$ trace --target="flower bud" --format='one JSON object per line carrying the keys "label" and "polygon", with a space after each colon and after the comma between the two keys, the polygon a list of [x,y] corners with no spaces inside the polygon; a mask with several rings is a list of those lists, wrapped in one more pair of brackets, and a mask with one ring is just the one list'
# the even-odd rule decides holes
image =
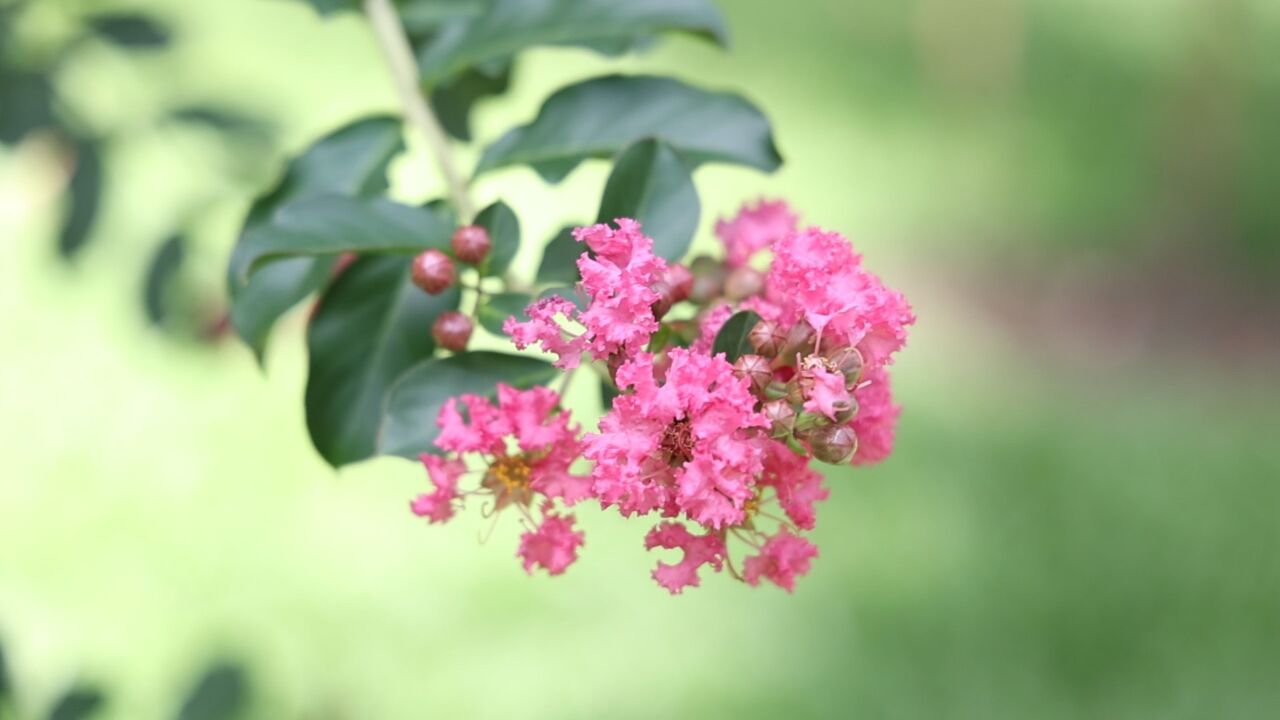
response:
{"label": "flower bud", "polygon": [[807,434],[806,439],[815,458],[823,462],[833,464],[844,464],[851,459],[857,450],[858,442],[857,437],[853,430],[847,425],[831,425],[817,428]]}
{"label": "flower bud", "polygon": [[453,285],[456,280],[456,270],[453,261],[441,251],[434,249],[428,249],[416,256],[412,262],[411,275],[413,283],[426,293],[433,295],[438,295]]}
{"label": "flower bud", "polygon": [[771,437],[780,438],[790,436],[795,428],[796,412],[794,408],[784,400],[773,400],[762,404],[762,412],[771,424]]}
{"label": "flower bud", "polygon": [[694,277],[689,268],[679,263],[671,263],[666,269],[662,278],[672,289],[673,304],[689,299],[692,288]]}
{"label": "flower bud", "polygon": [[758,355],[744,354],[737,359],[734,364],[735,373],[741,377],[746,377],[749,381],[753,392],[760,395],[772,381],[773,377],[768,360]]}
{"label": "flower bud", "polygon": [[739,301],[753,296],[759,293],[764,287],[764,276],[757,270],[748,266],[742,266],[733,270],[726,279],[724,287],[724,294],[731,301]]}
{"label": "flower bud", "polygon": [[445,311],[438,316],[433,324],[432,335],[436,343],[441,347],[451,351],[458,352],[465,350],[473,330],[473,321],[466,315],[457,311]]}
{"label": "flower bud", "polygon": [[451,246],[455,255],[460,261],[473,264],[477,264],[483,261],[489,252],[492,244],[489,234],[484,227],[476,225],[466,225],[456,229],[451,239]]}
{"label": "flower bud", "polygon": [[761,355],[767,357],[775,357],[785,344],[787,332],[775,323],[765,320],[759,320],[750,332],[748,338],[753,348]]}
{"label": "flower bud", "polygon": [[689,299],[698,304],[705,304],[720,296],[723,288],[725,277],[725,270],[722,264],[706,255],[695,258],[690,267],[693,277]]}
{"label": "flower bud", "polygon": [[665,316],[675,304],[674,291],[671,285],[664,280],[659,279],[653,282],[650,287],[658,297],[654,302],[651,308],[654,318],[659,320]]}
{"label": "flower bud", "polygon": [[815,332],[812,326],[806,321],[802,319],[792,326],[788,331],[784,347],[780,354],[788,356],[799,351],[807,351],[814,344]]}
{"label": "flower bud", "polygon": [[844,375],[847,388],[852,390],[860,380],[864,366],[864,359],[860,352],[855,347],[843,347],[828,353],[827,357],[833,367]]}

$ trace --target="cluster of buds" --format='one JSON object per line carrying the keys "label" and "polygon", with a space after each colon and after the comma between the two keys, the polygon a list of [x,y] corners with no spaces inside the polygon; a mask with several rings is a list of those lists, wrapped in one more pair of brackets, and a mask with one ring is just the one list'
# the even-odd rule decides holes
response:
{"label": "cluster of buds", "polygon": [[[466,225],[457,228],[451,237],[450,246],[452,257],[444,252],[433,248],[425,250],[414,257],[411,266],[411,280],[419,289],[430,295],[439,295],[458,283],[458,269],[454,261],[477,266],[485,260],[492,246],[491,238],[484,227],[476,225]],[[431,329],[431,334],[437,345],[447,350],[458,352],[465,350],[474,328],[471,316],[455,311],[445,311],[437,317]]]}
{"label": "cluster of buds", "polygon": [[749,334],[749,339],[757,354],[742,355],[735,363],[735,372],[748,379],[761,404],[761,410],[769,420],[771,437],[799,451],[808,451],[818,460],[832,465],[850,462],[857,449],[857,435],[849,425],[857,415],[858,405],[855,394],[862,377],[865,362],[856,347],[843,347],[818,351],[812,345],[813,330],[804,321],[789,332],[782,331],[776,323],[760,319]]}
{"label": "cluster of buds", "polygon": [[[653,253],[653,242],[632,219],[577,229],[573,235],[588,249],[578,258],[580,303],[548,295],[525,309],[527,319],[507,318],[504,329],[519,349],[536,345],[556,356],[556,365],[567,372],[587,360],[618,390],[595,432],[560,431],[554,443],[558,482],[529,482],[528,489],[565,504],[588,498],[627,517],[660,517],[645,537],[645,548],[680,551],[679,563],[659,562],[651,576],[672,594],[699,583],[700,570],[723,571],[752,586],[766,580],[790,592],[819,552],[805,535],[816,527],[815,505],[830,494],[812,463],[865,464],[882,460],[891,449],[898,410],[889,391],[887,367],[915,318],[904,298],[861,267],[861,260],[842,236],[815,229],[797,230],[795,216],[784,203],[761,203],[715,228],[726,248],[724,260],[700,256],[687,267],[668,263]],[[528,522],[547,529],[528,535],[560,558],[541,565],[558,573],[575,557],[582,537],[553,519],[535,523],[530,515]],[[481,490],[500,491],[510,485],[511,468],[525,466],[549,448],[532,452],[491,451]],[[758,317],[746,336],[752,351],[732,358],[714,350],[728,319],[745,310]],[[533,417],[568,421],[550,413],[554,401],[529,416],[508,388],[510,429]],[[590,462],[590,475],[568,477],[569,455]],[[456,431],[440,435],[454,451],[464,449]],[[466,399],[474,417],[487,413],[478,397]],[[457,417],[441,413],[441,428],[459,429]],[[773,254],[765,270],[758,269],[763,252]],[[517,506],[532,507],[533,499],[519,496]]]}

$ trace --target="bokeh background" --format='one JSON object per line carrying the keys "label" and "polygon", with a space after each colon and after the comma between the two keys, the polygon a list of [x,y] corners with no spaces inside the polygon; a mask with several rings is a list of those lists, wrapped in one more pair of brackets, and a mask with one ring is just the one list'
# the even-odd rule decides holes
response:
{"label": "bokeh background", "polygon": [[[652,583],[639,527],[605,513],[579,512],[589,537],[581,561],[562,578],[526,577],[513,558],[517,523],[504,523],[484,545],[478,516],[428,529],[405,510],[422,472],[408,462],[385,458],[333,473],[309,447],[302,416],[304,310],[280,328],[261,372],[248,350],[219,332],[223,263],[251,197],[268,187],[285,157],[336,126],[370,112],[395,110],[394,93],[368,29],[356,15],[321,21],[305,4],[283,0],[108,2],[38,0],[8,26],[7,62],[51,81],[63,113],[100,144],[104,194],[85,246],[68,261],[57,252],[70,155],[46,132],[0,147],[0,633],[20,717],[41,717],[67,687],[94,685],[107,697],[99,718],[170,718],[210,663],[233,663],[252,718],[1080,718],[1268,718],[1280,712],[1280,134],[1280,5],[1268,0],[798,0],[723,0],[733,38],[731,54],[679,36],[620,61],[570,49],[536,49],[518,69],[512,96],[480,106],[475,131],[482,143],[529,117],[555,86],[612,69],[660,71],[747,94],[770,114],[787,165],[773,177],[719,167],[699,169],[704,250],[714,220],[757,196],[786,196],[808,221],[845,232],[884,277],[911,297],[921,320],[894,371],[904,411],[895,455],[881,467],[833,471],[815,537],[822,554],[794,595],[708,576],[703,587],[672,599]],[[548,188],[525,168],[498,173],[476,185],[479,200],[508,199],[532,240],[594,214],[606,170],[593,163]],[[67,41],[82,16],[114,8],[144,9],[171,34],[165,44]],[[186,258],[162,292],[175,310],[148,315],[148,266],[176,229]],[[396,195],[419,201],[440,192],[415,140],[394,169]],[[0,116],[9,122],[31,108],[4,92]],[[589,411],[594,390],[580,382],[573,400]],[[531,271],[541,251],[526,246],[519,263]]]}

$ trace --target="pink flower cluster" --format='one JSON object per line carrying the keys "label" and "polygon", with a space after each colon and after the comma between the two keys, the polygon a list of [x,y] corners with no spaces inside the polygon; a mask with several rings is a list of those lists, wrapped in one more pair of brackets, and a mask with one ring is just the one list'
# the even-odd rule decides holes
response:
{"label": "pink flower cluster", "polygon": [[[497,387],[497,404],[474,394],[448,400],[441,410],[438,421],[440,431],[434,443],[447,455],[423,454],[421,458],[434,489],[413,499],[410,510],[434,524],[448,521],[467,497],[484,497],[491,504],[486,511],[494,514],[513,506],[529,527],[521,537],[518,552],[527,573],[539,566],[552,575],[561,574],[577,557],[577,551],[584,541],[583,533],[573,530],[574,517],[557,510],[557,505],[570,506],[592,495],[590,477],[572,474],[571,467],[581,453],[581,435],[566,411],[557,411],[560,396],[544,386],[521,391],[500,383]],[[461,491],[459,484],[464,477],[474,479],[474,488]]]}
{"label": "pink flower cluster", "polygon": [[[434,490],[415,499],[412,510],[432,522],[446,521],[467,495],[489,495],[495,511],[514,505],[529,526],[518,548],[526,571],[538,566],[556,575],[575,560],[584,538],[561,508],[589,498],[628,517],[657,517],[644,540],[646,549],[676,551],[673,562],[659,561],[651,575],[672,594],[699,584],[701,571],[725,572],[753,586],[765,580],[791,592],[819,552],[806,535],[816,526],[816,505],[830,494],[813,462],[868,464],[891,453],[899,410],[893,401],[887,367],[915,319],[903,295],[884,286],[840,234],[797,227],[797,215],[782,201],[761,201],[715,227],[727,253],[723,262],[700,257],[690,267],[667,263],[653,253],[653,242],[632,219],[577,229],[573,235],[588,249],[579,258],[581,306],[556,295],[530,304],[525,321],[509,318],[503,327],[520,349],[535,345],[556,356],[556,366],[568,370],[587,362],[618,390],[595,432],[580,434],[551,390],[497,387],[497,404],[471,394],[444,405],[437,444],[447,455],[423,455]],[[716,338],[731,317],[744,310],[758,315],[748,335],[753,352],[712,353]],[[461,493],[457,481],[470,473],[481,477],[477,489]],[[589,474],[575,475],[570,469],[580,457],[591,463]]]}

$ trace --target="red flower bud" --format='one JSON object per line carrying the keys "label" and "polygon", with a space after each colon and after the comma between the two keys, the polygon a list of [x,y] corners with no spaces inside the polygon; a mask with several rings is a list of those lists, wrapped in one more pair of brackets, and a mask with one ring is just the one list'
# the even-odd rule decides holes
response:
{"label": "red flower bud", "polygon": [[830,425],[813,429],[806,435],[806,439],[815,458],[823,462],[834,464],[842,464],[848,462],[856,452],[858,444],[857,436],[848,425]]}
{"label": "red flower bud", "polygon": [[685,265],[678,263],[672,263],[667,268],[662,278],[672,289],[673,302],[677,303],[689,299],[694,279],[692,272]]}
{"label": "red flower bud", "polygon": [[432,335],[436,343],[441,347],[451,351],[458,352],[465,350],[473,330],[473,321],[466,315],[457,311],[445,311],[438,316],[433,324]]}
{"label": "red flower bud", "polygon": [[689,295],[689,299],[698,304],[705,304],[720,296],[724,285],[725,271],[723,264],[707,256],[699,256],[691,263],[690,267],[693,279]]}
{"label": "red flower bud", "polygon": [[762,405],[762,412],[771,423],[771,436],[775,438],[782,438],[792,434],[795,428],[796,411],[789,403],[780,399],[767,402]]}
{"label": "red flower bud", "polygon": [[784,347],[786,340],[786,331],[776,324],[766,320],[760,320],[752,329],[749,334],[749,341],[759,354],[766,357],[774,357]]}
{"label": "red flower bud", "polygon": [[759,293],[764,287],[764,276],[757,270],[748,266],[741,266],[731,272],[725,282],[724,293],[727,298],[732,301],[739,301],[753,296]]}
{"label": "red flower bud", "polygon": [[451,246],[455,255],[460,261],[473,264],[477,264],[483,261],[489,252],[492,244],[489,234],[485,228],[477,225],[466,225],[456,229],[451,239]]}
{"label": "red flower bud", "polygon": [[758,355],[744,354],[735,361],[734,368],[737,375],[748,378],[753,392],[759,395],[773,381],[773,375],[768,360]]}
{"label": "red flower bud", "polygon": [[416,256],[413,261],[411,269],[411,275],[413,283],[425,292],[432,295],[438,295],[453,285],[456,279],[456,270],[453,261],[441,251],[434,249],[428,249]]}
{"label": "red flower bud", "polygon": [[663,280],[658,280],[652,283],[651,288],[658,296],[658,298],[651,307],[654,318],[659,320],[665,316],[675,304],[674,292],[672,286]]}

